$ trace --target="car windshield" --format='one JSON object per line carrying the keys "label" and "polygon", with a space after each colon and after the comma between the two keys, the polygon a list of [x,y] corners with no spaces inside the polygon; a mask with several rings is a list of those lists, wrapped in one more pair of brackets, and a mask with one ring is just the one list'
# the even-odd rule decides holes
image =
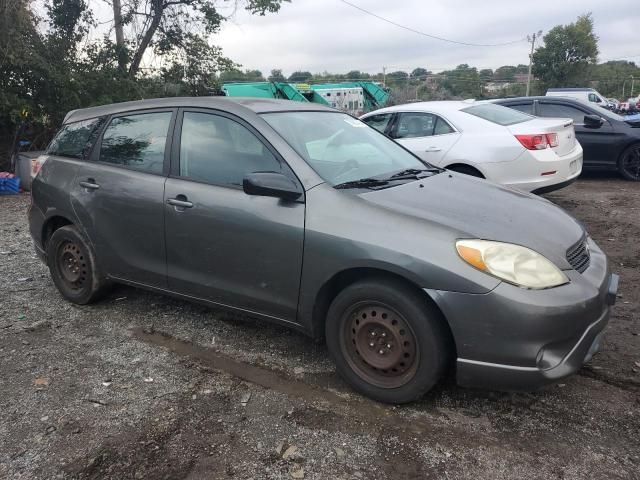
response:
{"label": "car windshield", "polygon": [[405,171],[435,168],[423,162],[393,141],[364,123],[346,114],[337,112],[305,111],[291,111],[289,112],[266,113],[261,115],[323,179],[333,186],[363,179],[369,179],[373,177],[382,178]]}
{"label": "car windshield", "polygon": [[511,109],[503,106],[488,103],[486,104],[480,104],[462,109],[461,111],[467,113],[499,125],[507,126],[532,120],[534,117],[516,110]]}

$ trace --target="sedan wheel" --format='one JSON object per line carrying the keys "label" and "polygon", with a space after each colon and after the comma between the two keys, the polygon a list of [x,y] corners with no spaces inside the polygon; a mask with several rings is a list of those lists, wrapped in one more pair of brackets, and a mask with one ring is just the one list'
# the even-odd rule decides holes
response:
{"label": "sedan wheel", "polygon": [[618,164],[618,168],[623,177],[629,180],[636,181],[640,181],[640,145],[633,145],[626,149],[621,156]]}

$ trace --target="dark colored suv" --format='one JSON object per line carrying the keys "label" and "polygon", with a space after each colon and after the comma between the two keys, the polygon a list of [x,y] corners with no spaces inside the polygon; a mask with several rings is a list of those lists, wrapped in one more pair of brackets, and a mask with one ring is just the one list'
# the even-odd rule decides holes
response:
{"label": "dark colored suv", "polygon": [[546,200],[427,164],[384,135],[349,115],[314,104],[265,99],[225,99],[209,97],[160,99],[71,111],[48,150],[47,158],[33,183],[29,226],[38,252],[47,263],[56,287],[70,301],[83,304],[96,300],[110,282],[121,282],[190,300],[232,309],[298,329],[326,341],[339,373],[357,390],[383,402],[413,401],[433,386],[454,365],[460,385],[529,390],[573,373],[597,350],[617,290],[617,277],[609,272],[607,258],[576,220]]}
{"label": "dark colored suv", "polygon": [[540,117],[569,118],[574,120],[575,131],[576,137],[583,148],[583,169],[603,169],[616,170],[626,179],[640,182],[640,116],[632,117],[624,117],[597,105],[566,97],[539,96],[502,99],[491,101],[498,104]]}

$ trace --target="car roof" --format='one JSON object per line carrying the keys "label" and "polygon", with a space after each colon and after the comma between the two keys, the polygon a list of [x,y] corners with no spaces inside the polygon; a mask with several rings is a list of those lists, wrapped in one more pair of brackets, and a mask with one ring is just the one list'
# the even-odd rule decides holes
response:
{"label": "car roof", "polygon": [[550,88],[546,91],[551,92],[595,92],[595,89],[586,87],[573,87],[571,88]]}
{"label": "car roof", "polygon": [[379,114],[402,111],[406,112],[411,111],[421,112],[422,111],[430,111],[447,112],[458,111],[467,107],[473,106],[476,102],[469,100],[463,101],[433,101],[409,103],[378,109],[371,113]]}
{"label": "car roof", "polygon": [[583,105],[587,105],[582,100],[571,97],[555,96],[530,96],[526,97],[510,97],[506,98],[494,99],[490,100],[491,102],[500,104],[505,103],[516,103],[525,101],[542,100],[553,102],[568,102]]}
{"label": "car roof", "polygon": [[108,115],[140,110],[160,108],[172,108],[183,107],[220,109],[241,116],[251,112],[258,113],[293,111],[319,111],[336,112],[336,110],[316,103],[266,98],[241,97],[205,96],[203,97],[177,97],[159,98],[118,103],[75,110],[71,111],[66,115],[64,123],[78,121]]}

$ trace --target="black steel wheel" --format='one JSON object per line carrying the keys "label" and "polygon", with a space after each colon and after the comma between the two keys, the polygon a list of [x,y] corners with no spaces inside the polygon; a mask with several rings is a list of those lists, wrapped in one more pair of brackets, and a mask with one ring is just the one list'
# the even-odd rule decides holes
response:
{"label": "black steel wheel", "polygon": [[640,144],[635,144],[627,148],[622,154],[618,162],[618,169],[620,173],[625,179],[633,181],[640,181]]}
{"label": "black steel wheel", "polygon": [[363,302],[355,305],[344,313],[345,318],[340,321],[344,326],[341,342],[342,352],[352,368],[361,378],[374,385],[385,388],[397,388],[407,383],[415,374],[419,356],[419,349],[412,329],[403,316],[387,305],[376,302]]}
{"label": "black steel wheel", "polygon": [[75,226],[67,225],[54,231],[47,243],[46,249],[47,253],[47,261],[52,279],[61,294],[69,301],[79,304],[86,304],[97,300],[104,291],[108,283],[99,271],[93,251],[89,243]]}
{"label": "black steel wheel", "polygon": [[325,331],[328,349],[335,362],[337,371],[355,390],[376,400],[389,403],[406,403],[421,397],[439,381],[450,363],[453,351],[453,341],[445,319],[426,295],[401,281],[382,277],[376,277],[349,285],[338,294],[330,305],[326,320]]}
{"label": "black steel wheel", "polygon": [[87,260],[82,253],[80,246],[76,242],[68,241],[63,241],[58,247],[56,253],[56,259],[58,270],[62,279],[70,290],[77,291],[81,290],[86,286],[88,273],[87,264]]}

